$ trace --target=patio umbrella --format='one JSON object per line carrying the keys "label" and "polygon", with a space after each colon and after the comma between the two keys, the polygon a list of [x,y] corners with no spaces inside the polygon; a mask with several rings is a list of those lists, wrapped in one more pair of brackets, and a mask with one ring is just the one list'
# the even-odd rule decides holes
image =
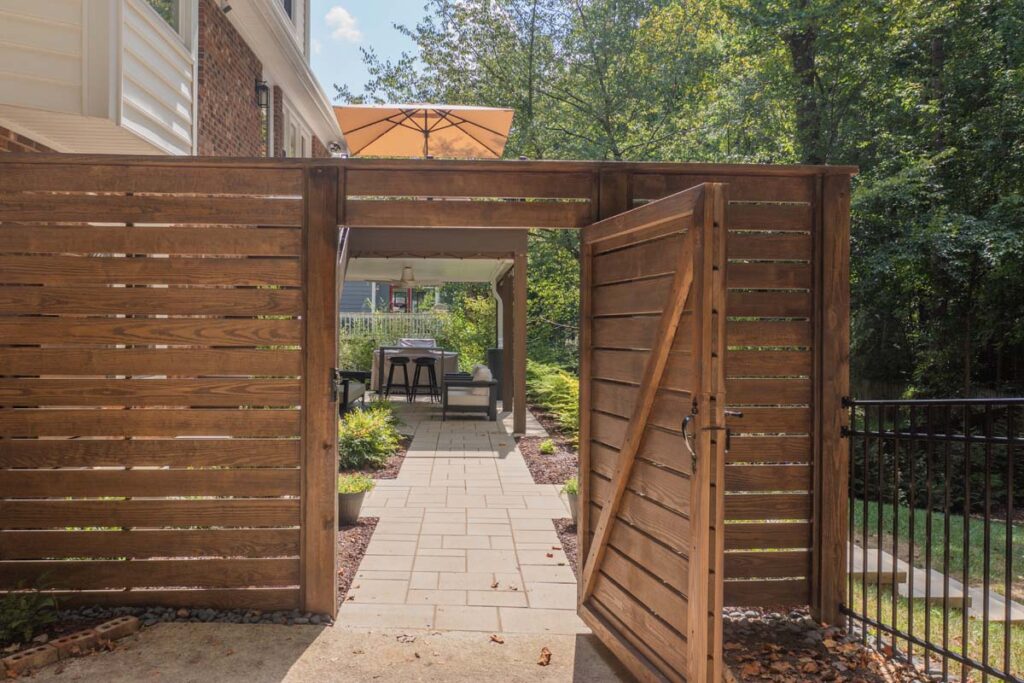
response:
{"label": "patio umbrella", "polygon": [[392,104],[386,105],[349,105],[333,107],[352,156],[430,157],[471,158],[501,158],[514,113],[512,109],[424,104]]}

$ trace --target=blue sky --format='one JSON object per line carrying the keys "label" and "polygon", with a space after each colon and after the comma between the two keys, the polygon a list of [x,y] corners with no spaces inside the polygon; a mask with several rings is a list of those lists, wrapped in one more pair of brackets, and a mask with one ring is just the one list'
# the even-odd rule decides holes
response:
{"label": "blue sky", "polygon": [[391,59],[397,58],[403,50],[412,50],[413,44],[392,27],[394,23],[414,25],[424,16],[424,0],[311,0],[311,64],[314,72],[328,96],[333,98],[333,83],[346,84],[356,94],[361,94],[368,77],[361,58],[360,47],[372,46],[382,58]]}

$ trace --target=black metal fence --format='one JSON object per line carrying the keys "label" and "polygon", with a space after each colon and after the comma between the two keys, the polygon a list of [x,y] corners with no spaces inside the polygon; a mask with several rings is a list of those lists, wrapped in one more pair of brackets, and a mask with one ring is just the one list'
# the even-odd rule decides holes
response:
{"label": "black metal fence", "polygon": [[941,674],[943,679],[1024,681],[1024,548],[1024,435],[1024,399],[850,400],[850,480],[849,553],[847,598],[843,609],[851,627],[882,650],[911,661],[931,675]]}

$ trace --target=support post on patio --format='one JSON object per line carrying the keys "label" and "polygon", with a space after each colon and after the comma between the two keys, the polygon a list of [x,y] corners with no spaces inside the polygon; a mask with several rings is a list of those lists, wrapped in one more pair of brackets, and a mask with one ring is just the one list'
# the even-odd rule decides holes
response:
{"label": "support post on patio", "polygon": [[502,379],[501,388],[501,398],[503,411],[508,411],[513,403],[513,378],[514,374],[513,347],[513,314],[512,271],[511,269],[501,278],[497,289],[501,300],[502,330],[502,362],[501,375]]}
{"label": "support post on patio", "polygon": [[513,432],[521,434],[526,432],[526,366],[527,280],[527,252],[523,249],[517,249],[514,256],[513,309],[512,318],[514,359],[512,371],[514,379],[513,404]]}
{"label": "support post on patio", "polygon": [[303,233],[304,291],[302,434],[301,527],[300,573],[302,610],[334,616],[337,610],[336,554],[337,550],[337,453],[336,404],[331,395],[331,371],[338,358],[337,336],[339,256],[338,169],[334,167],[311,167],[306,170],[304,185]]}
{"label": "support post on patio", "polygon": [[843,427],[848,425],[848,412],[842,405],[843,397],[849,394],[850,335],[849,321],[850,178],[848,174],[823,175],[821,189],[820,239],[816,257],[821,273],[816,323],[819,327],[817,394],[820,402],[819,413],[821,417],[814,482],[815,498],[814,586],[812,590],[812,614],[818,621],[833,624],[840,620],[839,606],[844,600],[847,561],[848,485],[849,442],[841,434]]}

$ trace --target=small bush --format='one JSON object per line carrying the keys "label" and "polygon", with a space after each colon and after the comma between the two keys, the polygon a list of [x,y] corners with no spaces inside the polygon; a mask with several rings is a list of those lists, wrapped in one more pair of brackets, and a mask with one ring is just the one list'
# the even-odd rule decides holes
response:
{"label": "small bush", "polygon": [[364,493],[370,491],[375,487],[375,481],[367,475],[360,473],[340,475],[338,481],[338,493],[345,494]]}
{"label": "small bush", "polygon": [[578,439],[579,421],[579,381],[577,377],[556,366],[527,361],[527,395],[530,401],[542,408],[551,412],[560,425],[567,431],[574,441]]}
{"label": "small bush", "polygon": [[546,455],[550,455],[554,454],[556,449],[554,443],[552,439],[547,439],[540,443],[539,448],[539,453]]}
{"label": "small bush", "polygon": [[14,591],[0,597],[0,647],[12,643],[25,643],[30,641],[36,633],[57,619],[57,606],[54,597],[35,591]]}
{"label": "small bush", "polygon": [[378,406],[367,410],[357,410],[347,413],[339,424],[339,467],[344,470],[369,468],[378,469],[385,465],[389,457],[397,452],[399,445],[399,434],[394,424],[394,415],[389,411]]}
{"label": "small bush", "polygon": [[565,482],[562,488],[562,492],[568,494],[573,495],[577,495],[579,490],[577,477],[572,477]]}

